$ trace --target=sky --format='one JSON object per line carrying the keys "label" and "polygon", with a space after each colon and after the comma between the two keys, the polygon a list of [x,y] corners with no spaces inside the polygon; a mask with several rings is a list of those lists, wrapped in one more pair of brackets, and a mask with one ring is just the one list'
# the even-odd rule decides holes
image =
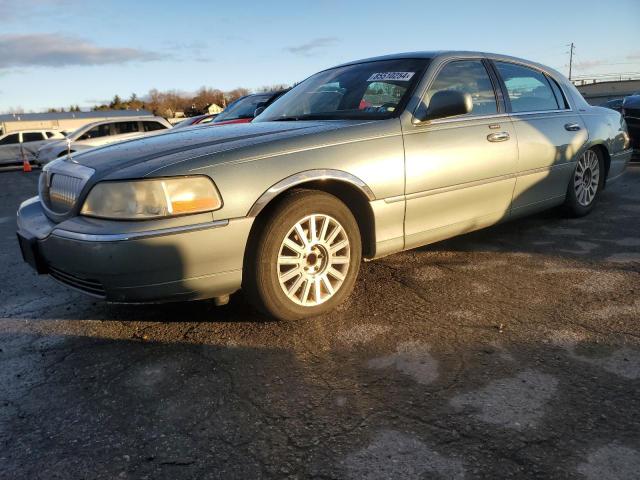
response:
{"label": "sky", "polygon": [[0,0],[0,114],[14,110],[35,111],[78,105],[84,109],[109,100],[116,94],[127,99],[133,92],[142,97],[151,89],[193,92],[202,86],[230,90],[239,86],[253,89],[272,84],[292,84],[324,68],[352,60],[391,53],[422,50],[459,49],[503,53],[537,61],[568,73],[569,43],[575,42],[574,77],[628,72],[640,73],[640,0],[582,0],[575,2],[540,0],[489,2],[478,1],[380,0],[356,1],[312,0],[284,0],[229,2],[186,0]]}

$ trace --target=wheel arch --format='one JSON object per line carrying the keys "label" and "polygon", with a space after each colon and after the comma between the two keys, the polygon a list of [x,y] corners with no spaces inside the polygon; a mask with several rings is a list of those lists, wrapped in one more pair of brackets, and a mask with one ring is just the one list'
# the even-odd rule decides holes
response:
{"label": "wheel arch", "polygon": [[603,190],[606,186],[611,163],[611,157],[608,149],[604,143],[599,142],[593,144],[589,147],[590,149],[597,150],[602,156],[605,168]]}
{"label": "wheel arch", "polygon": [[364,257],[372,257],[375,252],[375,220],[373,210],[369,202],[375,200],[375,196],[367,184],[354,175],[340,170],[322,169],[320,170],[309,170],[292,175],[274,184],[258,198],[249,211],[247,216],[255,218],[250,238],[254,236],[254,228],[258,230],[275,206],[292,190],[303,189],[322,191],[333,195],[340,199],[351,211],[358,224],[362,240],[362,252]]}

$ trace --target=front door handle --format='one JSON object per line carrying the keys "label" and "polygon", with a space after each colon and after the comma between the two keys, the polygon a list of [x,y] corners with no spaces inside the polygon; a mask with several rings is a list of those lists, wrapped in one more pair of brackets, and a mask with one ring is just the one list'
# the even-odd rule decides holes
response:
{"label": "front door handle", "polygon": [[564,128],[568,131],[579,131],[581,128],[579,124],[575,123],[567,123],[569,124],[565,124]]}
{"label": "front door handle", "polygon": [[497,132],[487,135],[487,140],[491,142],[501,142],[506,141],[510,139],[510,137],[509,133],[505,132]]}

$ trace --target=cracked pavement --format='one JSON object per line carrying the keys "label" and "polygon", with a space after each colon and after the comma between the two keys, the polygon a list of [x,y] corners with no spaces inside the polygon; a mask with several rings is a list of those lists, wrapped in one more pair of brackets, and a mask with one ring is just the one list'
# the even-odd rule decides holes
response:
{"label": "cracked pavement", "polygon": [[0,479],[191,479],[306,478],[329,479],[517,478],[636,479],[640,466],[640,166],[632,166],[625,177],[605,190],[595,211],[583,219],[568,219],[553,210],[363,265],[355,291],[347,303],[329,315],[299,322],[274,322],[256,315],[237,293],[229,305],[217,308],[207,301],[146,306],[105,304],[67,289],[46,277],[38,277],[21,259],[15,236],[15,212],[20,201],[36,192],[37,173],[0,172]]}

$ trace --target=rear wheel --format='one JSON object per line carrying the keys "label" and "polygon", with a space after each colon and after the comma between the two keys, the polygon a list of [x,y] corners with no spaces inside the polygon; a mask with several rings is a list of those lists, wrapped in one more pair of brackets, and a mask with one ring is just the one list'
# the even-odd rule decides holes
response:
{"label": "rear wheel", "polygon": [[585,215],[591,211],[597,200],[604,185],[605,173],[603,157],[597,149],[589,149],[584,152],[577,161],[574,173],[569,183],[564,208],[571,216],[581,216]]}
{"label": "rear wheel", "polygon": [[352,290],[358,273],[361,257],[361,239],[357,223],[349,209],[335,196],[322,192],[306,190],[299,190],[287,195],[277,206],[265,223],[254,244],[249,246],[253,254],[248,256],[245,270],[244,285],[249,300],[259,309],[271,316],[285,320],[292,320],[321,314],[330,311],[346,299]]}

